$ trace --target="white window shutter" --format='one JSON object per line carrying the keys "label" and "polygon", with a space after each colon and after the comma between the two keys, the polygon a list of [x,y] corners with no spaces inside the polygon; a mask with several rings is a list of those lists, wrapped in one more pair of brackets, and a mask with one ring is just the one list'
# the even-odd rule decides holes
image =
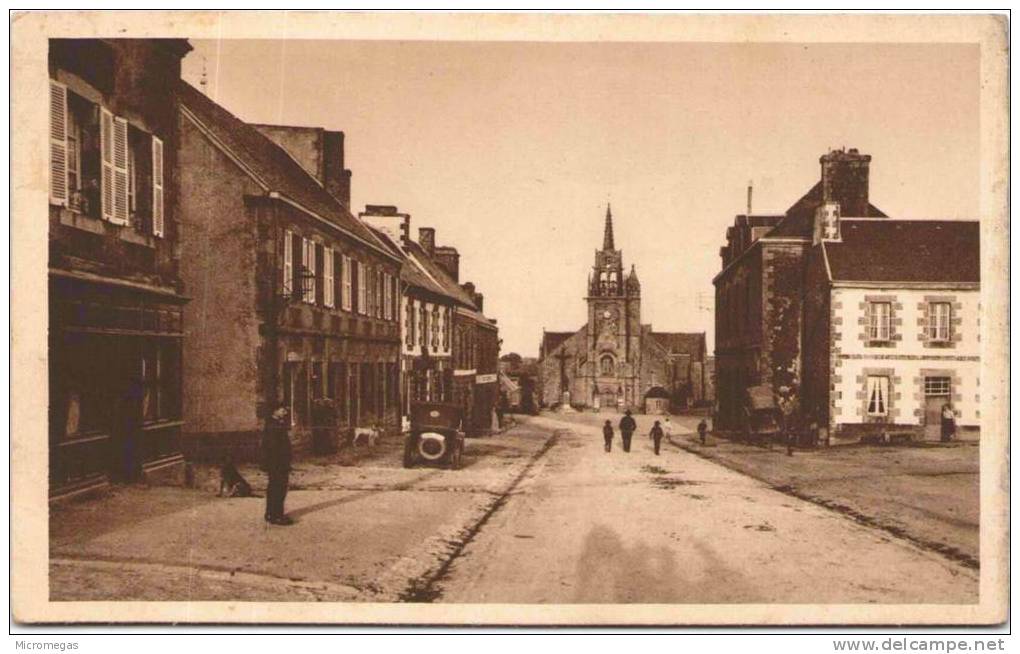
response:
{"label": "white window shutter", "polygon": [[153,235],[162,237],[165,233],[164,228],[164,148],[163,143],[158,137],[152,136],[152,185],[153,189],[152,206],[152,225]]}
{"label": "white window shutter", "polygon": [[68,199],[67,161],[68,157],[67,144],[67,90],[65,85],[50,80],[50,89],[50,203],[62,206],[66,206]]}
{"label": "white window shutter", "polygon": [[113,216],[111,223],[125,225],[129,223],[128,202],[128,173],[127,166],[128,134],[127,120],[114,116],[113,145],[114,191]]}
{"label": "white window shutter", "polygon": [[324,289],[323,298],[325,306],[332,308],[334,304],[333,292],[334,288],[333,252],[332,248],[324,247],[324,259],[323,263],[324,273],[324,281],[323,279]]}
{"label": "white window shutter", "polygon": [[100,129],[101,135],[101,194],[102,218],[113,221],[114,213],[114,157],[113,153],[114,125],[113,115],[103,107],[101,111]]}
{"label": "white window shutter", "polygon": [[284,260],[283,283],[283,292],[289,300],[293,295],[294,284],[293,265],[293,238],[290,230],[285,230],[284,234],[283,255]]}

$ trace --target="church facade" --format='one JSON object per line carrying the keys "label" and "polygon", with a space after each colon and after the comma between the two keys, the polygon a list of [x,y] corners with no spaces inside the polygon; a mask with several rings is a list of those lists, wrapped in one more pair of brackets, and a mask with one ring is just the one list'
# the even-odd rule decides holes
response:
{"label": "church facade", "polygon": [[627,409],[638,412],[676,410],[700,403],[705,399],[706,377],[705,363],[706,351],[705,333],[654,332],[651,325],[641,323],[641,289],[634,264],[625,275],[622,251],[615,248],[611,209],[607,207],[602,248],[596,251],[585,298],[588,306],[588,321],[575,332],[543,332],[539,355],[539,399],[545,407],[556,407],[568,403],[575,408],[620,411]]}

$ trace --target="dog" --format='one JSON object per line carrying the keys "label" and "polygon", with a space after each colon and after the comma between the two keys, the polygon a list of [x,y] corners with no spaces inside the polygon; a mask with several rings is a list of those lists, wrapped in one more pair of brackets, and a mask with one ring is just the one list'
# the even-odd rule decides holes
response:
{"label": "dog", "polygon": [[363,438],[366,444],[370,449],[374,448],[378,439],[380,430],[377,428],[355,428],[352,443],[353,448],[357,447],[359,440]]}
{"label": "dog", "polygon": [[221,478],[218,496],[223,497],[255,497],[251,486],[242,476],[233,462],[231,457],[227,454],[224,458],[220,468],[220,474]]}

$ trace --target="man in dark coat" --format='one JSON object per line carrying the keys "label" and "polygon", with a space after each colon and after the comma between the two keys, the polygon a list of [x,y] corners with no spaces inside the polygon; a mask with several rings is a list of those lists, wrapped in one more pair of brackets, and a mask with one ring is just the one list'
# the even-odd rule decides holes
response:
{"label": "man in dark coat", "polygon": [[611,450],[614,433],[610,420],[607,419],[604,424],[603,429],[603,433],[605,445],[605,452],[609,453]]}
{"label": "man in dark coat", "polygon": [[272,524],[284,526],[292,524],[293,520],[284,514],[284,501],[288,490],[291,461],[291,446],[289,436],[290,415],[286,407],[281,406],[267,419],[263,437],[262,449],[263,467],[268,474],[265,520]]}
{"label": "man in dark coat", "polygon": [[663,438],[664,432],[659,421],[656,420],[650,432],[650,436],[653,440],[654,452],[657,457],[660,453],[661,442]]}
{"label": "man in dark coat", "polygon": [[697,430],[701,444],[706,445],[707,423],[703,417],[697,425]]}
{"label": "man in dark coat", "polygon": [[949,403],[945,403],[941,410],[941,442],[947,442],[951,441],[955,434],[956,428],[954,411]]}
{"label": "man in dark coat", "polygon": [[621,434],[624,452],[629,452],[633,433],[636,429],[636,423],[631,414],[630,410],[627,410],[624,416],[619,423],[619,427]]}

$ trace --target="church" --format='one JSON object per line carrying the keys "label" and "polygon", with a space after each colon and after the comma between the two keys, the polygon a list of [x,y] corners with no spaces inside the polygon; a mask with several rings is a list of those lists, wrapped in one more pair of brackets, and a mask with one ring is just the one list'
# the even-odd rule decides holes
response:
{"label": "church", "polygon": [[540,399],[545,407],[662,413],[680,410],[704,402],[707,381],[705,333],[655,332],[651,325],[641,323],[641,287],[634,264],[625,276],[622,251],[615,248],[611,208],[607,206],[602,248],[596,251],[586,293],[588,322],[578,330],[571,332],[543,332],[539,353]]}

